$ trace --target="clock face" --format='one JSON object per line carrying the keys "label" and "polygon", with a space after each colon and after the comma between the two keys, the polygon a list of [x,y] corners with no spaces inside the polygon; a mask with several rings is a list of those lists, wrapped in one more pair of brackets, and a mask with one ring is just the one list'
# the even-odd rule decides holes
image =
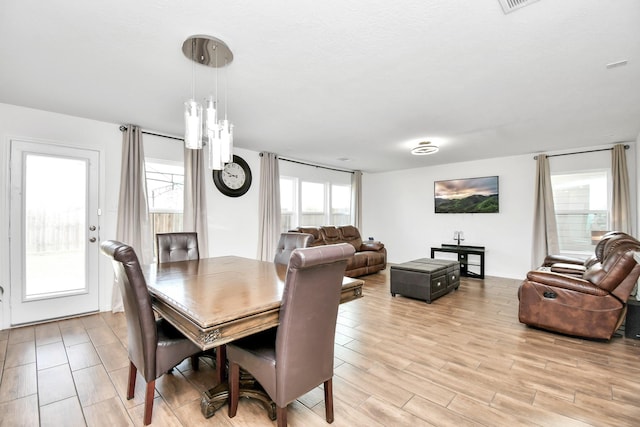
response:
{"label": "clock face", "polygon": [[224,168],[222,172],[222,180],[225,185],[229,188],[233,190],[237,190],[241,188],[244,183],[246,179],[246,175],[243,169],[239,164],[235,163],[228,163]]}
{"label": "clock face", "polygon": [[220,192],[230,197],[238,197],[246,193],[250,188],[252,177],[250,168],[244,159],[235,155],[233,157],[233,161],[225,165],[224,170],[213,170],[213,181]]}

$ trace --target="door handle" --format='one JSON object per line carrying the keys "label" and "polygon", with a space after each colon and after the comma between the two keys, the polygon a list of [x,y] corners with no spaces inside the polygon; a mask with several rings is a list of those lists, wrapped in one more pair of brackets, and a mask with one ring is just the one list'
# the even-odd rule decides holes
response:
{"label": "door handle", "polygon": [[88,240],[92,243],[96,242],[97,239],[94,237],[92,237]]}

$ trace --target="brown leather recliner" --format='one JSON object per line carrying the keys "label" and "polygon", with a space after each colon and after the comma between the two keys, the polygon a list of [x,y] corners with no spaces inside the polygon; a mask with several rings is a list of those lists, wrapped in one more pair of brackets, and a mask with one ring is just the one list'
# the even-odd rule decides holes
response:
{"label": "brown leather recliner", "polygon": [[604,258],[604,251],[606,243],[612,238],[616,236],[623,235],[628,239],[635,240],[633,237],[625,233],[618,231],[610,231],[602,236],[600,240],[597,244],[594,251],[595,253],[585,260],[563,255],[553,254],[546,256],[542,266],[558,273],[582,275],[587,269],[597,262],[601,262]]}
{"label": "brown leather recliner", "polygon": [[342,226],[299,227],[289,232],[295,232],[311,234],[315,239],[308,245],[312,247],[342,243],[346,243],[350,244],[354,247],[355,251],[354,255],[349,258],[345,274],[345,276],[352,277],[357,277],[374,273],[385,269],[387,261],[387,252],[383,243],[376,241],[362,240],[360,233],[357,227],[350,225]]}
{"label": "brown leather recliner", "polygon": [[634,259],[634,252],[640,251],[640,242],[629,235],[624,234],[611,237],[603,246],[603,260],[590,265],[581,276],[538,270],[530,271],[518,290],[520,323],[569,335],[598,339],[610,339],[623,321],[626,310],[626,302],[640,275],[640,266]]}

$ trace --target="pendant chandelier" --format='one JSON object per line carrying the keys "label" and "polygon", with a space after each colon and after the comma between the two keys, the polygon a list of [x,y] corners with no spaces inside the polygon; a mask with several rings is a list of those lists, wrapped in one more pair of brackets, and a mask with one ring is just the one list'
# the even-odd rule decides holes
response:
{"label": "pendant chandelier", "polygon": [[[225,82],[224,105],[224,119],[218,119],[220,112],[220,104],[218,100],[218,73],[217,68],[226,67],[233,59],[233,55],[229,48],[223,41],[211,36],[198,35],[187,38],[183,44],[182,49],[185,56],[192,61],[192,83],[191,98],[184,103],[185,133],[185,147],[191,149],[202,149],[205,144],[209,149],[208,161],[210,169],[221,170],[225,163],[231,162],[233,155],[233,126],[227,119],[227,101],[226,78]],[[216,68],[214,94],[207,96],[201,104],[195,98],[195,67],[196,63]]]}

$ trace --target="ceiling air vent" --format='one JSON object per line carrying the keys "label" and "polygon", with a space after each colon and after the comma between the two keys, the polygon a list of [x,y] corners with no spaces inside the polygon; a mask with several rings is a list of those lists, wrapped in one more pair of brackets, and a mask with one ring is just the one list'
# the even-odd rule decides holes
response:
{"label": "ceiling air vent", "polygon": [[505,14],[512,12],[518,9],[529,5],[540,0],[498,0]]}

